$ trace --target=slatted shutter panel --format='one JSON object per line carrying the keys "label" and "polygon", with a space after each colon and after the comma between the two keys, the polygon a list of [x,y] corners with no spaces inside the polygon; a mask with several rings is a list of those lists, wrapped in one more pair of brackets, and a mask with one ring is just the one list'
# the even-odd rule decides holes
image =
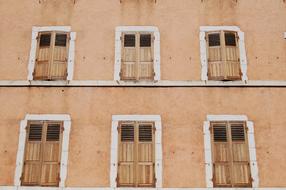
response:
{"label": "slatted shutter panel", "polygon": [[61,134],[62,128],[62,124],[60,123],[47,123],[46,128],[45,143],[44,141],[43,156],[42,169],[41,180],[41,184],[45,186],[58,186],[59,184],[60,161],[61,146],[62,132]]}
{"label": "slatted shutter panel", "polygon": [[123,34],[122,39],[122,55],[121,74],[121,79],[124,80],[135,80],[136,78],[136,67],[137,55],[136,50],[137,52],[136,45],[136,34]]}
{"label": "slatted shutter panel", "polygon": [[248,147],[246,129],[244,124],[240,123],[241,124],[230,124],[231,132],[232,148],[233,168],[232,172],[233,178],[233,182],[234,186],[239,187],[249,187],[251,184],[250,178],[251,179],[250,173]]}
{"label": "slatted shutter panel", "polygon": [[22,178],[21,183],[22,181],[22,185],[37,185],[40,183],[41,169],[42,145],[43,137],[43,124],[41,123],[30,123],[28,127],[27,139],[26,140],[25,151],[24,164]]}
{"label": "slatted shutter panel", "polygon": [[139,80],[142,79],[149,80],[153,80],[154,78],[153,60],[154,42],[154,38],[153,34],[147,33],[149,34],[140,34],[140,46],[139,55],[140,59],[138,65]]}
{"label": "slatted shutter panel", "polygon": [[236,32],[222,31],[216,32],[208,33],[206,38],[208,46],[208,71],[209,79],[214,80],[237,80],[241,79],[240,63],[239,58],[238,38]]}
{"label": "slatted shutter panel", "polygon": [[217,80],[224,76],[224,68],[222,50],[221,37],[221,33],[219,32],[214,32],[212,33],[208,33],[206,38],[208,47],[207,51],[208,53],[208,75],[209,79]]}
{"label": "slatted shutter panel", "polygon": [[118,170],[118,174],[117,178],[118,186],[134,186],[135,184],[135,154],[134,155],[135,149],[135,128],[134,123],[130,123],[126,124],[121,124],[121,125],[119,129],[119,151]]}
{"label": "slatted shutter panel", "polygon": [[231,167],[230,162],[230,156],[229,147],[227,126],[225,122],[220,124],[215,124],[212,126],[212,130],[213,138],[212,136],[213,142],[213,148],[212,150],[213,154],[213,158],[214,182],[214,186],[217,187],[226,187],[231,185],[231,175],[230,171]]}
{"label": "slatted shutter panel", "polygon": [[155,166],[154,159],[154,127],[152,124],[148,123],[144,124],[145,123],[139,123],[139,127],[138,138],[139,136],[138,143],[138,155],[137,178],[138,186],[149,187],[154,187],[155,185],[155,179],[154,164]]}
{"label": "slatted shutter panel", "polygon": [[236,32],[224,32],[225,48],[225,54],[226,58],[224,59],[226,60],[225,73],[226,78],[232,80],[241,79],[240,63],[239,58],[238,38],[238,37]]}
{"label": "slatted shutter panel", "polygon": [[49,78],[49,67],[52,54],[52,33],[39,33],[38,40],[36,61],[34,75],[34,79],[37,80],[48,80]]}
{"label": "slatted shutter panel", "polygon": [[67,33],[54,33],[55,37],[53,49],[52,61],[51,65],[50,78],[52,80],[65,80],[67,76],[67,65],[68,47],[69,43],[68,42],[68,38],[69,38]]}

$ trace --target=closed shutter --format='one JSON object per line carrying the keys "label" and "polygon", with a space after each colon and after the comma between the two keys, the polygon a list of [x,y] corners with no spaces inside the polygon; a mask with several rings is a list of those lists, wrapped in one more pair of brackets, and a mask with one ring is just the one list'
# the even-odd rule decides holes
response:
{"label": "closed shutter", "polygon": [[61,137],[62,139],[61,130],[62,130],[61,123],[47,123],[47,124],[44,147],[43,152],[42,175],[41,173],[41,184],[45,186],[58,186],[59,182],[60,163],[61,143]]}
{"label": "closed shutter", "polygon": [[123,34],[122,39],[123,39],[122,44],[122,56],[121,75],[121,79],[124,80],[135,80],[136,78],[137,73],[136,70],[137,54],[136,41],[136,34],[134,33],[130,34]]}
{"label": "closed shutter", "polygon": [[52,33],[39,33],[38,40],[36,61],[34,75],[34,79],[37,80],[48,80],[49,78],[49,70],[52,53],[52,46],[53,48],[52,41],[53,41],[52,37]]}
{"label": "closed shutter", "polygon": [[230,159],[230,155],[228,142],[227,127],[226,123],[220,123],[213,125],[212,129],[213,139],[213,158],[214,178],[214,182],[215,186],[227,186],[231,185],[231,177],[230,170],[231,164]]}
{"label": "closed shutter", "polygon": [[245,125],[244,123],[226,122],[219,123],[212,123],[212,146],[213,168],[214,174],[213,178],[215,187],[251,187],[251,180],[249,162],[248,145],[246,136],[247,136]]}
{"label": "closed shutter", "polygon": [[148,123],[139,123],[139,129],[138,150],[138,165],[137,173],[138,179],[137,178],[138,183],[138,186],[146,186],[150,187],[155,186],[155,182],[154,181],[155,177],[154,166],[154,127],[152,124]]}
{"label": "closed shutter", "polygon": [[122,80],[154,80],[154,66],[153,62],[154,48],[154,38],[153,34],[149,33],[144,33],[137,32],[133,33],[124,33],[121,38],[122,40],[122,54],[121,77]]}
{"label": "closed shutter", "polygon": [[58,186],[59,184],[60,159],[62,136],[62,123],[57,122],[53,123],[49,122],[42,122],[31,122],[28,127],[28,132],[25,149],[25,155],[23,172],[21,181],[23,186]]}
{"label": "closed shutter", "polygon": [[207,53],[208,51],[208,75],[209,79],[214,80],[237,80],[241,79],[240,64],[239,57],[238,38],[236,32],[222,31],[214,32],[207,33],[206,41],[208,46]]}
{"label": "closed shutter", "polygon": [[42,32],[44,33],[39,33],[37,51],[37,56],[34,74],[34,80],[65,80],[67,75],[67,64],[68,50],[69,42],[68,44],[69,35],[66,33],[52,32],[46,33],[48,32]]}
{"label": "closed shutter", "polygon": [[118,186],[134,186],[135,184],[135,155],[135,124],[133,123],[124,123],[126,124],[121,124],[121,126],[119,129],[119,152],[118,171]]}
{"label": "closed shutter", "polygon": [[251,182],[251,178],[250,174],[248,146],[247,140],[246,129],[244,124],[239,124],[233,123],[235,124],[230,124],[231,130],[232,149],[233,167],[233,183],[235,186],[242,187],[246,187],[250,186]]}
{"label": "closed shutter", "polygon": [[22,185],[37,185],[40,183],[41,175],[42,158],[43,130],[43,123],[39,122],[37,123],[30,123],[28,127],[27,137],[26,142],[25,149],[24,164],[22,178]]}
{"label": "closed shutter", "polygon": [[68,40],[69,38],[67,33],[55,33],[55,39],[53,51],[53,55],[51,67],[51,74],[50,76],[51,80],[65,80],[67,76],[67,72],[68,46]]}
{"label": "closed shutter", "polygon": [[140,56],[138,72],[139,72],[139,79],[152,80],[154,79],[153,58],[154,41],[154,37],[152,34],[148,33],[149,34],[140,34],[140,52],[139,56]]}
{"label": "closed shutter", "polygon": [[117,186],[122,187],[155,187],[154,157],[154,127],[153,123],[147,123],[129,122],[127,123],[121,123],[119,127],[119,146],[118,167]]}

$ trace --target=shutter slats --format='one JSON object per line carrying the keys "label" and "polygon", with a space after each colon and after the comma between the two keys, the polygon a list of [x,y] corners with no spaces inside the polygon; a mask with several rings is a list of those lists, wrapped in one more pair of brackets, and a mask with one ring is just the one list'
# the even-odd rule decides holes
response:
{"label": "shutter slats", "polygon": [[61,128],[60,124],[55,124],[51,125],[48,125],[47,132],[46,140],[49,141],[59,141],[60,137],[60,126]]}
{"label": "shutter slats", "polygon": [[245,139],[245,134],[244,127],[243,125],[239,125],[237,126],[231,126],[231,131],[232,141],[244,141]]}
{"label": "shutter slats", "polygon": [[227,133],[226,126],[214,126],[213,129],[214,137],[214,141],[217,142],[227,142]]}
{"label": "shutter slats", "polygon": [[139,128],[139,141],[144,142],[144,141],[147,142],[152,142],[152,129],[153,131],[152,127],[153,129],[152,125],[140,125]]}
{"label": "shutter slats", "polygon": [[31,141],[41,141],[42,137],[42,125],[40,124],[31,124],[30,127],[29,132],[29,136],[28,140]]}
{"label": "shutter slats", "polygon": [[121,141],[123,142],[130,141],[134,141],[134,126],[130,125],[125,125],[121,127]]}

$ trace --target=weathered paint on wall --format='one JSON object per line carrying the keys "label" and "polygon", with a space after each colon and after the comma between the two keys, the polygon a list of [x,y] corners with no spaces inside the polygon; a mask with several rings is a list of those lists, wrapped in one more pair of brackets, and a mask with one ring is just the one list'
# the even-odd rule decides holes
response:
{"label": "weathered paint on wall", "polygon": [[286,30],[286,3],[281,0],[229,0],[181,0],[176,3],[172,0],[157,0],[156,4],[151,0],[122,0],[121,4],[119,0],[98,0],[94,1],[74,0],[59,0],[40,0],[24,1],[14,0],[10,1],[0,0],[0,22],[1,26],[0,31],[0,62],[1,68],[0,72],[1,80],[9,79],[14,80],[19,79],[26,80],[27,74],[28,59],[31,42],[31,36],[32,26],[70,25],[73,31],[77,32],[75,70],[74,80],[113,80],[115,35],[115,27],[122,25],[153,25],[159,28],[161,36],[161,74],[163,80],[200,80],[201,68],[199,50],[199,27],[211,25],[238,25],[245,34],[245,38],[248,62],[248,76],[250,80],[285,80],[286,64],[286,42],[282,35]]}
{"label": "weathered paint on wall", "polygon": [[285,129],[286,120],[285,109],[286,103],[285,99],[286,93],[283,88],[157,88],[34,88],[0,88],[1,119],[0,124],[1,131],[0,136],[0,173],[6,175],[1,175],[0,185],[13,185],[20,119],[21,121],[27,113],[40,114],[60,114],[67,113],[71,115],[72,123],[70,138],[69,160],[67,186],[72,187],[109,187],[109,175],[111,132],[112,115],[137,114],[151,115],[149,114],[161,115],[163,135],[162,139],[163,149],[163,187],[206,187],[205,181],[203,128],[203,124],[208,114],[219,114],[247,115],[249,120],[254,122],[255,136],[260,183],[260,187],[285,187],[286,168],[285,151],[286,142],[284,137],[286,133]]}

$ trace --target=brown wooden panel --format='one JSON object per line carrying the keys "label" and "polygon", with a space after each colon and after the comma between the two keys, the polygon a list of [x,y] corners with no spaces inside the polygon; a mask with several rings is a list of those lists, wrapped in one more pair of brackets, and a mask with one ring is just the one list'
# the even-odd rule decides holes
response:
{"label": "brown wooden panel", "polygon": [[130,47],[125,47],[123,50],[123,55],[122,59],[124,59],[121,61],[126,62],[136,62],[136,48]]}
{"label": "brown wooden panel", "polygon": [[208,60],[209,62],[213,62],[222,61],[221,48],[220,46],[216,46],[214,47],[209,47],[208,52]]}
{"label": "brown wooden panel", "polygon": [[152,53],[153,55],[152,51],[152,47],[140,47],[140,62],[153,62],[153,58]]}
{"label": "brown wooden panel", "polygon": [[239,60],[238,51],[236,46],[227,46],[225,47],[226,55],[226,61],[237,61]]}
{"label": "brown wooden panel", "polygon": [[234,162],[233,167],[233,184],[236,186],[250,186],[250,170],[248,162]]}
{"label": "brown wooden panel", "polygon": [[57,162],[44,162],[42,166],[41,180],[41,184],[45,186],[58,186],[59,184],[59,174],[60,164]]}
{"label": "brown wooden panel", "polygon": [[222,162],[229,161],[228,154],[229,154],[228,151],[228,143],[219,143],[215,142],[214,145],[214,161],[217,162]]}
{"label": "brown wooden panel", "polygon": [[29,142],[29,140],[26,144],[25,156],[25,160],[28,161],[40,161],[41,159],[41,142]]}
{"label": "brown wooden panel", "polygon": [[142,162],[138,163],[138,186],[147,186],[152,187],[154,184],[154,166],[152,162]]}
{"label": "brown wooden panel", "polygon": [[23,170],[23,174],[22,179],[21,181],[22,185],[35,185],[39,184],[40,179],[41,175],[41,163],[39,162],[27,162],[27,160],[24,164]]}
{"label": "brown wooden panel", "polygon": [[122,62],[121,73],[121,79],[124,80],[133,79],[131,80],[136,79],[136,63],[134,62],[124,62],[123,64]]}
{"label": "brown wooden panel", "polygon": [[37,61],[48,61],[50,58],[50,47],[42,47],[38,49],[38,52]]}
{"label": "brown wooden panel", "polygon": [[249,160],[248,155],[248,149],[247,145],[243,142],[233,142],[232,147],[233,157],[233,161],[247,161]]}
{"label": "brown wooden panel", "polygon": [[118,167],[118,185],[121,186],[133,186],[135,182],[134,179],[135,178],[134,173],[134,163],[132,162],[125,162],[123,163],[121,162]]}
{"label": "brown wooden panel", "polygon": [[153,62],[142,62],[138,65],[139,67],[139,79],[153,80],[154,79],[154,75]]}
{"label": "brown wooden panel", "polygon": [[228,163],[215,163],[214,166],[214,186],[227,186],[231,185],[231,184],[230,167]]}

